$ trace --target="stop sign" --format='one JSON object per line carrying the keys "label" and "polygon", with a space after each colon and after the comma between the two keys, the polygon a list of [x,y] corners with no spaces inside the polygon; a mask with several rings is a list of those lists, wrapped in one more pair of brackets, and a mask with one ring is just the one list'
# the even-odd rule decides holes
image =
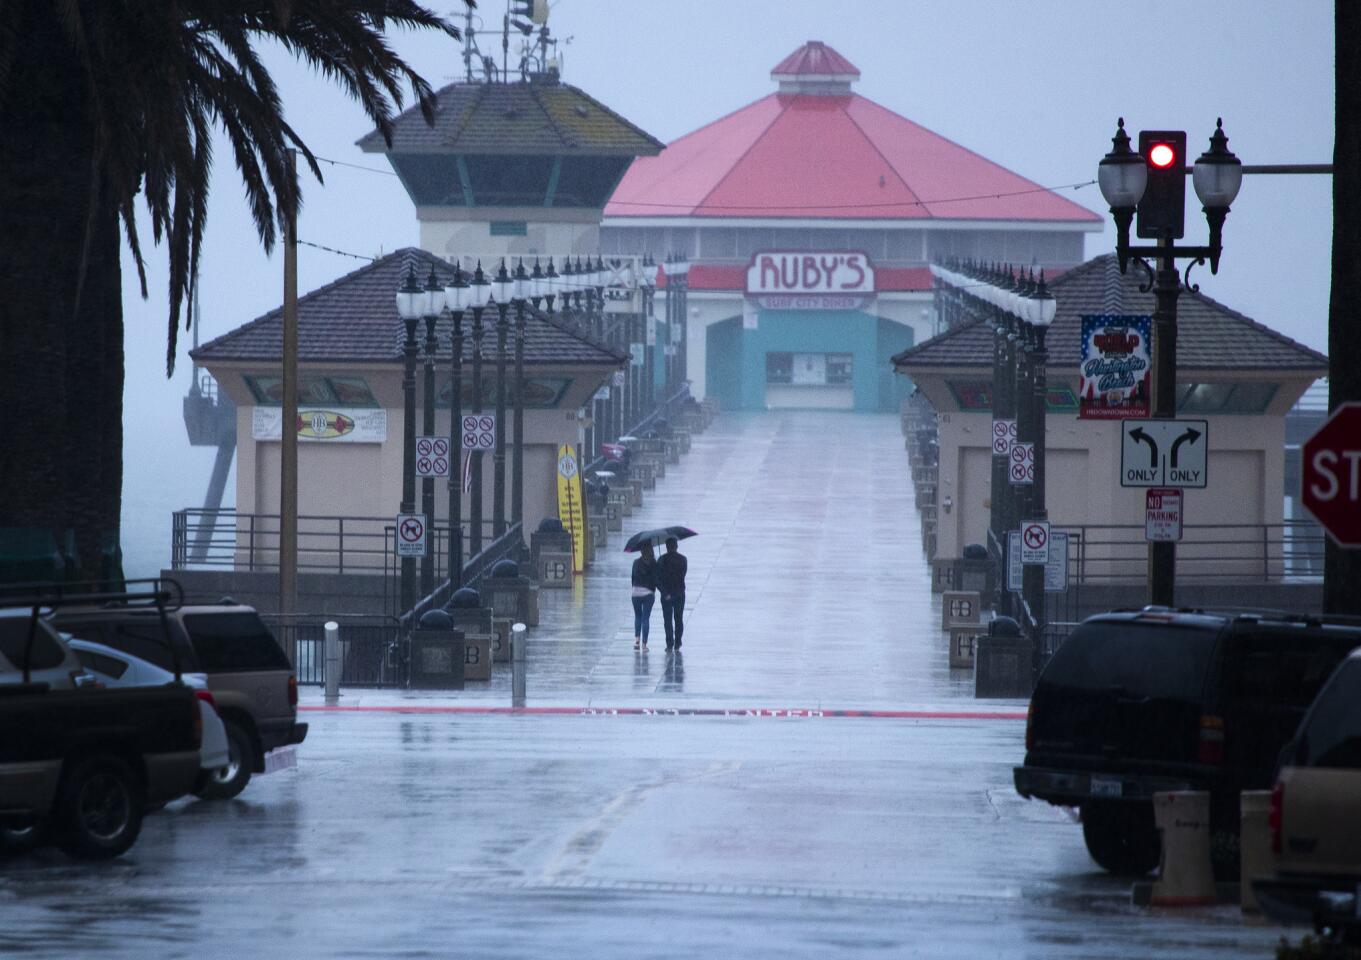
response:
{"label": "stop sign", "polygon": [[1302,502],[1339,546],[1347,548],[1361,548],[1361,402],[1348,402],[1339,406],[1320,429],[1303,444]]}

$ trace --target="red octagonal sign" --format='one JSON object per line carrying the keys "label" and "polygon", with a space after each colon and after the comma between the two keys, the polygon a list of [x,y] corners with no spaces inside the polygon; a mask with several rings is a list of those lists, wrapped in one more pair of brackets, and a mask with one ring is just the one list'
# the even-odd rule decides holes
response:
{"label": "red octagonal sign", "polygon": [[1339,406],[1320,429],[1303,444],[1302,502],[1338,544],[1346,548],[1361,548],[1361,402],[1348,402]]}

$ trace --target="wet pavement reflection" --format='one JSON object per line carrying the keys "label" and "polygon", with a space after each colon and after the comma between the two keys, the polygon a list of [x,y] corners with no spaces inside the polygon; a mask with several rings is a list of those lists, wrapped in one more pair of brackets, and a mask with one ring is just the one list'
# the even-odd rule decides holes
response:
{"label": "wet pavement reflection", "polygon": [[[0,954],[48,957],[805,957],[1270,957],[1279,930],[1244,925],[1234,907],[1155,912],[1131,906],[1128,883],[1101,874],[1086,857],[1079,828],[1065,810],[1021,800],[1011,787],[1011,767],[1023,755],[1023,703],[973,701],[968,674],[951,674],[917,531],[901,440],[893,417],[795,413],[721,417],[627,523],[632,528],[684,522],[702,534],[683,545],[691,564],[684,656],[666,656],[658,614],[651,651],[633,652],[627,564],[618,534],[585,585],[542,596],[543,624],[529,635],[526,707],[568,706],[562,713],[452,713],[444,709],[510,707],[509,665],[481,688],[448,695],[342,690],[341,711],[325,711],[319,690],[303,694],[311,731],[294,769],[259,777],[235,802],[178,801],[150,820],[132,853],[110,865],[75,864],[53,850],[0,862]],[[693,714],[764,706],[901,712],[862,717]],[[633,704],[649,715],[609,713]]]}

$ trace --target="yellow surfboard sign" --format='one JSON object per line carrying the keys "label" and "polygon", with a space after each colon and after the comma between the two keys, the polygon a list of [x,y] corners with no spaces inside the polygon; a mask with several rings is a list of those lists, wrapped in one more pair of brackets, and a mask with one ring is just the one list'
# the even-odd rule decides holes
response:
{"label": "yellow surfboard sign", "polygon": [[558,505],[559,517],[565,529],[571,534],[573,547],[573,573],[578,574],[584,573],[584,546],[585,524],[581,477],[575,449],[572,445],[564,444],[559,447],[556,464]]}

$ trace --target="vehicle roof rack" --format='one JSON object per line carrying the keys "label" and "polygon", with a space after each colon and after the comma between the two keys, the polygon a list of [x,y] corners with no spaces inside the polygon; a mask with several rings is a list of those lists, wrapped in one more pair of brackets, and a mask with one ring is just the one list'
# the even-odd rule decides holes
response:
{"label": "vehicle roof rack", "polygon": [[51,582],[0,584],[0,608],[94,606],[142,606],[152,609],[176,610],[184,604],[184,593],[178,581],[168,578],[144,578],[112,581],[80,581],[61,583]]}

